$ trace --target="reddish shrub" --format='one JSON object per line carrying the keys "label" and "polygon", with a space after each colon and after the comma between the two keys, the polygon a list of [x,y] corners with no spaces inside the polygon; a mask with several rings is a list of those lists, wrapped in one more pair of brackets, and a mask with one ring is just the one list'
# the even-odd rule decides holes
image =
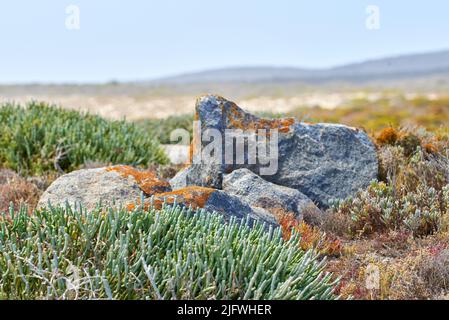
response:
{"label": "reddish shrub", "polygon": [[377,141],[379,145],[394,145],[397,141],[399,137],[399,133],[394,128],[390,127],[382,130],[377,137]]}
{"label": "reddish shrub", "polygon": [[290,239],[290,238],[295,230],[300,236],[300,245],[301,249],[306,250],[315,249],[323,255],[334,256],[340,256],[342,249],[342,243],[337,239],[332,239],[324,233],[317,227],[311,226],[304,222],[294,219],[292,215],[285,215],[279,218],[279,220],[283,233],[284,239]]}
{"label": "reddish shrub", "polygon": [[21,206],[19,205],[26,204],[30,212],[34,209],[37,204],[41,192],[34,184],[29,182],[12,171],[8,170],[0,170],[0,212],[8,212],[11,203],[16,209]]}

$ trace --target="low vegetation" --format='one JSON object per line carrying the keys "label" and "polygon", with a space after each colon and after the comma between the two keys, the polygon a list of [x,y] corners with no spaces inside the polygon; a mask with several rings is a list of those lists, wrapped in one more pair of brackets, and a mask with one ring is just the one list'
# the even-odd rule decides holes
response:
{"label": "low vegetation", "polygon": [[[135,208],[131,213],[102,209],[92,212],[73,212],[67,209],[32,210],[40,193],[59,171],[68,171],[101,163],[123,163],[156,169],[165,177],[173,176],[175,169],[158,165],[166,161],[156,142],[170,143],[170,132],[179,128],[191,131],[192,115],[173,117],[161,122],[152,120],[136,124],[113,122],[37,104],[18,109],[8,104],[0,109],[0,121],[8,124],[0,129],[0,167],[13,169],[0,171],[0,211],[6,212],[0,219],[0,298],[22,298],[81,299],[86,298],[143,299],[202,298],[207,299],[280,298],[431,299],[449,299],[449,110],[449,99],[399,98],[375,102],[358,100],[343,108],[334,110],[300,108],[290,114],[307,121],[334,122],[365,128],[377,146],[379,161],[379,177],[366,190],[362,190],[349,199],[338,200],[320,217],[306,217],[302,223],[285,217],[281,222],[282,230],[269,236],[258,229],[252,231],[235,223],[228,226],[221,224],[220,216],[205,214],[194,215],[176,208],[164,208],[160,210]],[[380,277],[373,287],[367,286],[367,278],[374,267]],[[327,263],[320,262],[322,257],[327,257]],[[11,203],[17,210],[8,210]]]}
{"label": "low vegetation", "polygon": [[162,144],[170,144],[179,143],[179,141],[172,141],[171,137],[171,133],[175,130],[182,129],[187,131],[192,137],[193,130],[193,126],[194,116],[190,114],[183,115],[171,116],[164,119],[150,119],[138,122],[147,132],[151,132]]}
{"label": "low vegetation", "polygon": [[20,107],[9,104],[0,106],[0,167],[9,168],[24,175],[40,175],[51,171],[64,172],[69,172],[89,162],[98,162],[112,164],[130,164],[136,166],[147,166],[151,164],[167,162],[165,154],[159,147],[157,140],[148,132],[136,125],[122,121],[108,121],[96,116],[60,109],[41,103],[32,102],[25,107]]}
{"label": "low vegetation", "polygon": [[[449,260],[447,256],[449,248],[449,142],[446,136],[420,129],[404,128],[400,130],[386,128],[374,136],[378,145],[378,152],[380,163],[380,174],[379,179],[350,199],[335,202],[332,207],[326,212],[322,227],[327,233],[338,237],[344,243],[341,256],[330,263],[329,269],[342,277],[338,291],[343,297],[351,296],[357,299],[449,299]],[[368,290],[366,285],[367,269],[375,267],[379,272],[378,288]]]}
{"label": "low vegetation", "polygon": [[442,231],[445,227],[444,215],[449,211],[449,160],[447,153],[449,143],[445,141],[438,141],[435,136],[425,131],[405,129],[398,131],[391,128],[387,128],[380,132],[377,138],[379,145],[380,176],[378,181],[373,182],[367,190],[362,190],[355,197],[335,202],[329,214],[338,219],[338,217],[348,217],[347,230],[340,230],[347,235],[354,237],[366,235],[385,230],[399,230],[412,233],[416,237],[426,236]]}
{"label": "low vegetation", "polygon": [[298,248],[298,236],[293,237],[288,241],[284,241],[280,230],[267,233],[261,225],[251,228],[244,222],[224,224],[220,215],[203,212],[192,212],[183,210],[178,207],[164,207],[161,211],[136,209],[131,212],[100,208],[93,212],[73,211],[69,208],[54,208],[38,211],[31,215],[23,209],[17,212],[12,209],[0,217],[0,298],[11,299],[332,299],[336,298],[330,274],[324,272],[325,265],[313,251],[303,251]]}

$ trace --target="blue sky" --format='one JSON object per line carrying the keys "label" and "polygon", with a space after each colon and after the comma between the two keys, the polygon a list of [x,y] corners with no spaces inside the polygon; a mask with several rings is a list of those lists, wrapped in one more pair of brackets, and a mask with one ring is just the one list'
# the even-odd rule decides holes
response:
{"label": "blue sky", "polygon": [[[220,67],[256,65],[293,66],[312,68],[332,66],[367,59],[399,54],[449,49],[449,1],[443,0],[411,1],[407,0],[341,0],[225,0],[73,0],[69,1],[41,0],[16,0],[0,2],[0,83],[49,82],[101,82],[113,80],[131,80],[150,79],[168,75]],[[380,8],[380,30],[367,30],[365,23],[367,17],[366,8],[370,4]],[[80,30],[68,30],[65,23],[67,18],[66,7],[72,4],[80,8]]]}

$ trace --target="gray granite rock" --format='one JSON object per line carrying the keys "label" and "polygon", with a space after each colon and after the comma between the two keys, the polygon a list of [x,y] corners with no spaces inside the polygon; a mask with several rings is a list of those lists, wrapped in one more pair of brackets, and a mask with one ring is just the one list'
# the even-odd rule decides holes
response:
{"label": "gray granite rock", "polygon": [[273,227],[278,227],[279,225],[274,216],[270,214],[267,210],[260,209],[256,207],[252,207],[240,199],[240,198],[222,191],[217,190],[216,192],[212,193],[205,206],[204,207],[205,210],[211,212],[217,212],[223,215],[225,221],[229,221],[234,216],[238,221],[244,219],[249,218],[250,223],[256,221],[264,223],[266,227],[272,226]]}
{"label": "gray granite rock", "polygon": [[247,219],[251,222],[258,221],[265,224],[267,226],[278,227],[279,225],[275,217],[266,210],[261,208],[253,207],[243,201],[236,196],[229,194],[224,191],[215,189],[195,186],[190,186],[176,191],[159,194],[145,200],[144,207],[146,208],[153,207],[159,210],[164,205],[173,205],[175,204],[195,210],[203,209],[209,212],[216,212],[222,215],[225,221],[229,221],[233,217],[238,221]]}
{"label": "gray granite rock", "polygon": [[290,215],[299,220],[303,218],[303,214],[307,209],[310,214],[320,214],[321,212],[312,201],[298,190],[274,184],[264,180],[259,176],[247,169],[238,169],[229,174],[224,176],[223,183],[223,191],[238,198],[249,205],[253,208],[259,208],[265,210],[274,217],[281,217],[284,215]]}
{"label": "gray granite rock", "polygon": [[49,203],[53,206],[65,206],[67,202],[72,207],[77,207],[81,204],[83,208],[90,210],[94,209],[100,201],[103,205],[111,206],[115,205],[118,206],[125,205],[139,201],[142,194],[170,191],[168,183],[158,179],[155,174],[148,172],[144,175],[139,171],[133,168],[126,166],[118,166],[114,167],[102,168],[78,170],[62,176],[55,180],[42,195],[38,203],[38,207],[46,207]]}
{"label": "gray granite rock", "polygon": [[293,129],[293,139],[284,138],[280,140],[279,149],[280,156],[279,169],[276,175],[265,178],[274,183],[291,187],[299,190],[323,207],[327,207],[330,199],[344,199],[355,194],[358,190],[367,188],[371,181],[376,179],[378,175],[378,161],[375,146],[364,132],[343,125],[331,124],[320,124],[312,125],[297,123]]}
{"label": "gray granite rock", "polygon": [[170,180],[170,184],[173,190],[178,190],[190,186],[211,187],[209,188],[221,189],[222,183],[223,173],[223,169],[221,165],[211,164],[204,165],[202,164],[191,164],[191,165],[183,169],[177,173],[175,177]]}
{"label": "gray granite rock", "polygon": [[141,171],[128,166],[117,166],[113,167],[78,170],[62,176],[54,181],[41,197],[38,204],[39,209],[50,205],[54,207],[64,206],[68,203],[74,209],[82,207],[89,211],[95,209],[101,201],[103,206],[122,207],[128,210],[132,210],[143,203],[146,208],[153,206],[157,209],[161,208],[163,204],[175,204],[196,209],[203,209],[209,212],[216,212],[222,215],[225,221],[229,221],[233,216],[238,221],[246,219],[252,224],[257,221],[265,224],[266,228],[279,226],[275,218],[267,211],[260,208],[253,208],[235,196],[220,190],[198,187],[189,187],[173,192],[166,181],[160,179],[152,171]]}
{"label": "gray granite rock", "polygon": [[[257,174],[262,175],[263,179],[279,185],[297,189],[323,208],[327,207],[330,199],[343,199],[354,194],[360,189],[366,188],[372,180],[377,178],[378,172],[378,163],[375,146],[364,131],[342,125],[334,124],[310,124],[299,122],[293,119],[262,119],[245,112],[232,102],[221,97],[208,95],[198,99],[196,107],[196,116],[201,122],[201,129],[203,133],[208,129],[215,129],[221,132],[224,138],[225,130],[229,129],[258,130],[263,129],[268,131],[277,128],[278,136],[278,145],[277,169],[274,174],[266,175],[263,171],[266,166],[259,164],[237,164],[224,162],[225,139],[223,138],[222,145],[223,154],[217,157],[223,161],[219,164],[201,160],[194,163],[179,173],[171,182],[172,187],[176,189],[191,185],[197,185],[221,189],[223,175],[240,168],[247,168]],[[194,157],[211,142],[199,138],[198,132],[194,139],[201,140],[199,144],[202,148],[193,148]],[[247,148],[243,159],[248,160]]]}

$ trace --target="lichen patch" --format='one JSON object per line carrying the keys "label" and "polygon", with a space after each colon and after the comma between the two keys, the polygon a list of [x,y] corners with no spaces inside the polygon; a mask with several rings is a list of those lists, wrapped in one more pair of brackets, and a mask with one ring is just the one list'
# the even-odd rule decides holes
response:
{"label": "lichen patch", "polygon": [[295,122],[295,118],[273,119],[268,119],[260,118],[248,115],[242,110],[234,103],[230,103],[230,108],[223,104],[221,107],[224,115],[227,121],[228,127],[232,129],[253,130],[268,130],[266,131],[277,129],[282,133],[286,133],[290,132],[290,128]]}
{"label": "lichen patch", "polygon": [[115,172],[119,173],[122,177],[127,178],[131,177],[134,178],[139,187],[144,193],[148,195],[152,195],[164,192],[171,190],[169,182],[161,179],[152,171],[145,171],[139,170],[130,166],[122,165],[107,168],[106,171],[111,172]]}
{"label": "lichen patch", "polygon": [[[148,210],[151,206],[152,207],[158,210],[161,209],[164,204],[172,204],[176,203],[187,207],[190,207],[195,210],[203,208],[206,206],[207,202],[212,194],[218,191],[211,188],[207,188],[194,186],[190,186],[176,191],[162,193],[154,195],[152,199],[146,200],[143,205],[144,210]],[[130,211],[135,209],[135,204],[129,204],[126,208]]]}

